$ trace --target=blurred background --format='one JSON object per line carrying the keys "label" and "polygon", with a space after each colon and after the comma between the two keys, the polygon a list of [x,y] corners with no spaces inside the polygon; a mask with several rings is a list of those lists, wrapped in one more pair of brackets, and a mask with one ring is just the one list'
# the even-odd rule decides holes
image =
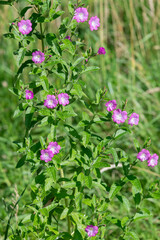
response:
{"label": "blurred background", "polygon": [[[99,30],[91,32],[88,23],[80,24],[79,31],[80,38],[84,40],[88,48],[91,46],[95,53],[97,52],[99,47],[105,47],[107,53],[105,56],[101,56],[91,59],[91,64],[96,65],[101,67],[101,71],[87,74],[83,77],[88,85],[86,93],[94,99],[97,89],[106,87],[107,91],[107,95],[109,99],[116,99],[120,107],[127,100],[127,109],[133,108],[135,112],[140,115],[140,122],[138,127],[134,127],[134,134],[142,145],[148,136],[151,140],[150,152],[160,154],[160,60],[160,0],[89,0],[83,2],[88,3],[90,16],[96,15],[100,18],[101,26]],[[21,169],[15,169],[18,158],[16,151],[16,146],[12,142],[24,138],[24,122],[23,117],[15,118],[12,117],[17,105],[17,97],[12,94],[8,89],[12,86],[12,82],[17,69],[16,60],[13,51],[17,49],[17,43],[13,40],[3,38],[3,34],[8,32],[9,24],[17,17],[17,13],[15,9],[7,5],[5,6],[0,6],[0,96],[1,99],[0,104],[0,232],[3,236],[3,231],[11,208],[28,182],[30,175],[29,166],[25,166]],[[160,209],[160,204],[157,200],[153,200],[149,204],[150,211],[153,211],[153,218],[146,221],[141,221],[141,225],[134,223],[140,238],[141,239],[160,239],[160,218],[157,214]],[[138,165],[141,167],[135,170],[143,184],[149,187],[152,183],[159,180],[159,174],[160,166],[150,170],[144,165]],[[27,191],[16,210],[19,216],[19,220],[25,216],[24,208],[28,198]],[[128,153],[135,151],[132,138],[121,140],[128,149]],[[94,131],[110,134],[112,131],[112,125],[102,127],[98,126]],[[61,22],[61,17],[48,26],[50,32],[56,32],[57,29]],[[20,10],[24,7],[26,1],[19,1]],[[63,0],[62,9],[66,7],[67,1]],[[112,178],[116,178],[116,174],[111,172]],[[111,233],[116,229],[108,229]],[[37,136],[42,133],[37,131]],[[121,206],[120,211],[125,211]],[[18,219],[15,214],[16,223]],[[106,107],[103,107],[104,112]],[[146,206],[149,206],[147,201]],[[41,49],[39,42],[39,49]]]}

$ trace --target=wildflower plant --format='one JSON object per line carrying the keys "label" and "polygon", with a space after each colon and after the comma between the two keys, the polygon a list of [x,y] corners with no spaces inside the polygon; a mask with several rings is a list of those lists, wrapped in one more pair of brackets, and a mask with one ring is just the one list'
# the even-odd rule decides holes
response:
{"label": "wildflower plant", "polygon": [[[7,38],[11,38],[18,42],[18,48],[15,52],[18,68],[13,86],[10,90],[20,100],[15,112],[14,117],[24,116],[25,122],[24,140],[16,143],[20,158],[15,168],[19,168],[26,164],[30,165],[31,175],[28,180],[31,194],[30,201],[26,203],[27,213],[23,219],[19,219],[19,223],[14,232],[10,228],[14,214],[10,214],[5,233],[5,239],[45,239],[49,240],[60,239],[64,240],[109,239],[109,229],[113,226],[118,229],[118,239],[139,239],[134,228],[134,222],[152,216],[149,210],[140,206],[147,197],[153,197],[152,192],[147,196],[143,193],[143,187],[139,179],[140,172],[133,176],[132,171],[136,163],[140,166],[148,161],[148,166],[154,167],[158,162],[158,154],[149,154],[148,145],[148,140],[142,147],[134,136],[134,132],[138,130],[139,121],[144,121],[139,116],[139,114],[127,109],[129,107],[109,98],[106,90],[98,89],[94,99],[90,99],[85,88],[87,84],[84,77],[86,73],[99,70],[99,66],[91,66],[89,59],[98,55],[90,50],[78,37],[77,28],[88,20],[93,35],[100,25],[100,19],[96,16],[89,16],[85,1],[68,1],[68,16],[64,18],[64,11],[57,10],[61,4],[61,0],[48,1],[38,0],[28,0],[24,9],[18,9],[19,17],[10,24],[9,33],[3,34]],[[103,176],[103,168],[109,168],[113,163],[115,168],[122,164],[119,179],[115,182],[108,183]],[[131,134],[135,148],[133,155],[129,156],[126,149],[120,147],[117,143],[123,137],[127,136],[127,134]],[[113,129],[113,135],[103,134],[103,136],[94,131],[94,126],[104,125],[109,122]],[[119,201],[127,210],[124,215],[117,218],[111,206],[113,201]],[[43,27],[61,16],[61,24],[56,33],[49,32]],[[33,137],[36,129],[45,130],[39,138]],[[131,201],[125,197],[125,188],[131,189]],[[103,56],[106,52],[104,48],[99,46],[98,54]],[[76,105],[81,105],[81,113],[76,111]],[[9,5],[13,6],[15,1],[7,1]],[[14,205],[16,206],[23,197],[25,190],[24,190],[19,201]],[[41,46],[37,44],[40,39]],[[129,201],[133,204],[131,208]]]}

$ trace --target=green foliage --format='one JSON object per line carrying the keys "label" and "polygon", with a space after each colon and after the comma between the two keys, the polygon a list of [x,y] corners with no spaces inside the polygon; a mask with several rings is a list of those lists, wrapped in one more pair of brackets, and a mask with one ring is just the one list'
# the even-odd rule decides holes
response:
{"label": "green foliage", "polygon": [[[13,87],[9,90],[19,99],[17,108],[14,112],[14,121],[20,117],[24,119],[22,128],[24,132],[20,140],[15,142],[18,155],[16,162],[16,170],[23,169],[26,165],[30,170],[28,195],[30,192],[30,197],[24,204],[21,217],[14,226],[15,230],[12,234],[12,222],[16,208],[26,191],[26,186],[11,209],[7,210],[9,214],[5,232],[5,239],[29,239],[87,239],[85,227],[92,224],[99,227],[99,231],[94,240],[108,239],[108,235],[112,237],[112,233],[108,233],[108,229],[116,232],[114,237],[121,239],[139,239],[135,226],[137,221],[152,218],[152,213],[143,206],[148,198],[159,199],[160,192],[153,183],[147,194],[140,174],[135,173],[134,167],[137,163],[135,151],[130,155],[128,150],[121,142],[129,134],[138,152],[142,148],[130,128],[126,125],[119,126],[112,124],[111,113],[102,112],[101,102],[108,99],[105,90],[99,89],[92,99],[86,90],[86,83],[83,77],[96,72],[101,68],[86,64],[85,60],[94,56],[87,51],[83,54],[83,45],[77,37],[77,23],[73,20],[74,6],[70,0],[68,7],[69,18],[64,17],[58,31],[54,33],[39,31],[38,25],[51,22],[64,15],[65,11],[58,11],[57,8],[62,2],[57,0],[52,5],[50,1],[34,0],[29,2],[32,6],[26,6],[19,12],[22,18],[29,10],[36,11],[30,13],[29,17],[35,25],[31,36],[22,36],[15,26],[9,33],[3,35],[7,38],[17,40],[19,48],[14,52],[18,68]],[[70,104],[66,106],[59,106],[54,109],[48,109],[44,107],[44,101],[48,94],[56,94],[66,92],[70,95]],[[40,160],[40,150],[46,148],[50,141],[56,141],[62,146],[59,154],[55,155],[51,162],[45,163]],[[44,44],[46,61],[39,65],[35,65],[31,59],[34,44],[39,40]],[[101,168],[109,168],[113,163],[116,170],[122,163],[122,168],[116,178],[105,178],[101,172]],[[112,133],[96,131],[94,126],[103,128],[106,123],[111,123]],[[27,88],[32,88],[34,93],[34,99],[29,101],[24,98],[25,92]],[[122,216],[115,211],[113,204],[117,205],[117,212],[122,205],[126,211]],[[69,31],[74,40],[63,39]],[[143,147],[148,147],[151,139],[147,139]],[[25,71],[28,71],[25,79]],[[126,196],[129,191],[129,198]],[[51,54],[51,58],[47,57]]]}

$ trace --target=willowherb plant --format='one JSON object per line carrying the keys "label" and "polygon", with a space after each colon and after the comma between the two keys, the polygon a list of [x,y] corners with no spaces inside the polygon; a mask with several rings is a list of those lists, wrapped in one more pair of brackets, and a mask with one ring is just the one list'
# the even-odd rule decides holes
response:
{"label": "willowherb plant", "polygon": [[[77,27],[81,24],[88,24],[93,35],[100,25],[100,19],[96,16],[89,16],[86,4],[81,1],[69,1],[65,3],[68,8],[68,17],[63,17],[65,12],[57,9],[61,4],[61,0],[27,0],[25,8],[18,10],[20,16],[10,24],[9,32],[4,37],[15,39],[18,43],[18,49],[14,53],[17,59],[18,69],[12,91],[19,98],[19,104],[13,116],[18,118],[22,113],[25,118],[25,132],[24,141],[17,143],[20,159],[17,164],[16,168],[22,167],[26,163],[30,165],[32,177],[30,183],[32,201],[25,206],[31,210],[25,218],[20,220],[16,231],[10,234],[9,229],[13,213],[10,215],[5,234],[5,239],[32,239],[45,239],[49,240],[58,239],[69,239],[78,240],[91,238],[96,240],[101,239],[114,239],[109,237],[108,230],[114,225],[119,229],[116,239],[139,239],[132,225],[135,221],[151,216],[149,210],[141,207],[144,198],[156,196],[150,191],[148,197],[143,193],[143,189],[138,177],[132,174],[132,168],[140,161],[148,161],[148,166],[154,167],[158,162],[158,154],[151,155],[147,149],[149,145],[148,141],[141,147],[135,138],[134,143],[138,153],[131,157],[127,154],[127,149],[117,148],[117,142],[121,137],[132,133],[132,129],[137,130],[139,119],[139,114],[125,110],[126,104],[119,108],[120,104],[106,96],[106,90],[98,90],[94,100],[89,98],[85,89],[87,83],[80,77],[88,72],[100,69],[89,65],[89,60],[94,56],[107,54],[105,49],[101,45],[95,54],[91,49],[85,50],[86,46],[78,37]],[[121,178],[109,185],[102,176],[103,171],[111,166],[115,168],[122,165]],[[106,134],[105,138],[95,132],[93,126],[105,124],[107,122],[111,122],[115,132],[111,137]],[[123,217],[116,218],[111,206],[116,197],[127,210]],[[62,22],[56,33],[47,33],[47,25],[62,15]],[[129,201],[125,196],[125,187],[132,185],[133,210],[130,212]],[[37,139],[34,135],[36,129],[42,129],[44,133]],[[81,106],[82,113],[76,112],[77,105]],[[41,49],[38,48],[38,40],[41,40]],[[105,111],[101,111],[102,105],[107,107]],[[7,1],[12,6],[15,1]],[[16,202],[15,207],[19,203],[20,199]]]}

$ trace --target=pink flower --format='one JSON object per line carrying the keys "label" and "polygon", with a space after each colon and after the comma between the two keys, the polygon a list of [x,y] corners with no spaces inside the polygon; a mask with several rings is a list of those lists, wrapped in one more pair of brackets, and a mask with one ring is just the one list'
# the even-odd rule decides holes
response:
{"label": "pink flower", "polygon": [[98,226],[88,225],[85,229],[85,230],[87,233],[89,237],[93,237],[96,236],[97,232],[98,234]]}
{"label": "pink flower", "polygon": [[54,95],[47,95],[47,98],[44,102],[44,106],[48,107],[46,108],[51,108],[52,109],[56,107],[58,103],[58,101]]}
{"label": "pink flower", "polygon": [[47,149],[43,150],[41,150],[41,154],[40,159],[46,162],[48,162],[52,160],[53,155],[52,151],[51,151]]}
{"label": "pink flower", "polygon": [[32,53],[32,57],[33,55],[32,60],[32,61],[37,64],[40,63],[41,63],[45,60],[44,53],[40,51],[36,51]]}
{"label": "pink flower", "polygon": [[70,36],[66,36],[65,39],[67,39],[71,41],[71,37]]}
{"label": "pink flower", "polygon": [[135,113],[132,113],[128,121],[128,124],[132,126],[134,125],[138,125],[139,119],[139,115]]}
{"label": "pink flower", "polygon": [[114,111],[112,117],[114,122],[119,123],[117,124],[124,123],[127,118],[127,112],[125,111],[123,111],[119,109],[115,110]]}
{"label": "pink flower", "polygon": [[158,164],[158,159],[160,157],[156,154],[154,154],[151,156],[150,157],[148,160],[148,166],[154,167],[155,166]]}
{"label": "pink flower", "polygon": [[144,161],[149,159],[150,157],[150,152],[148,150],[144,149],[143,149],[138,153],[137,158],[138,159],[143,162]]}
{"label": "pink flower", "polygon": [[57,142],[50,142],[47,149],[53,153],[53,155],[54,155],[58,154],[60,149],[61,149],[61,148],[60,144],[59,146]]}
{"label": "pink flower", "polygon": [[100,27],[100,20],[96,15],[95,17],[91,17],[91,20],[90,18],[89,23],[91,31],[96,30],[98,30],[98,27]]}
{"label": "pink flower", "polygon": [[27,100],[29,99],[33,99],[34,95],[32,91],[28,90],[26,90],[25,93],[26,93],[25,96]]}
{"label": "pink flower", "polygon": [[105,55],[106,53],[105,48],[101,47],[100,47],[98,51],[98,54],[101,55]]}
{"label": "pink flower", "polygon": [[24,35],[26,34],[26,35],[30,33],[32,30],[32,24],[30,20],[20,20],[22,21],[18,22],[19,31]]}
{"label": "pink flower", "polygon": [[59,103],[60,104],[64,106],[69,104],[69,95],[66,93],[62,93],[58,95],[58,99]]}
{"label": "pink flower", "polygon": [[79,23],[80,22],[84,22],[88,20],[88,13],[87,8],[80,7],[76,9],[75,12],[73,19],[77,19],[75,20]]}
{"label": "pink flower", "polygon": [[117,105],[116,100],[112,100],[108,101],[105,105],[107,107],[107,111],[114,111],[112,110],[116,109]]}

